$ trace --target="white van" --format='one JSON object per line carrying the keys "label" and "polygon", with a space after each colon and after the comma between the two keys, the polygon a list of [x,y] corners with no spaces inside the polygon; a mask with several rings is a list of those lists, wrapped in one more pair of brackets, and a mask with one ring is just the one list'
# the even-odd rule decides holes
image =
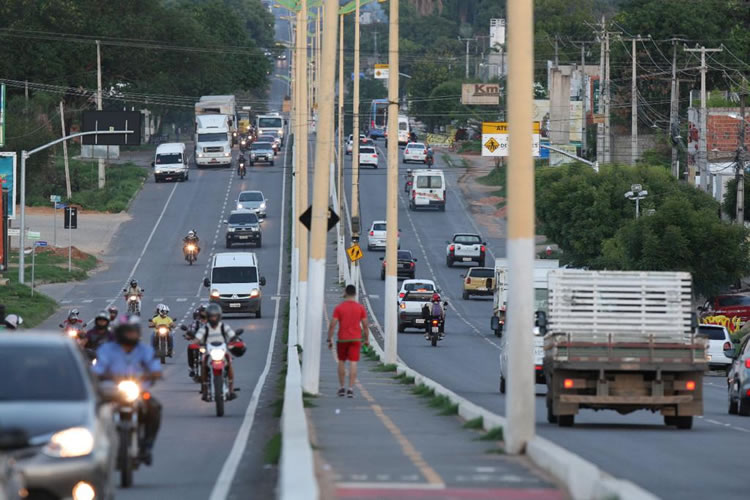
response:
{"label": "white van", "polygon": [[159,145],[156,150],[155,159],[152,163],[154,170],[154,178],[156,183],[165,180],[179,179],[182,181],[187,181],[189,176],[188,169],[188,164],[185,157],[185,147],[184,143],[165,143]]}
{"label": "white van", "polygon": [[411,178],[411,183],[409,195],[409,207],[412,211],[418,208],[430,208],[434,207],[441,211],[445,211],[446,197],[446,185],[444,175],[442,170],[432,169],[421,169],[417,170],[408,170],[407,175]]}
{"label": "white van", "polygon": [[231,134],[228,115],[208,114],[196,116],[195,158],[196,166],[231,165],[232,159],[232,149]]}
{"label": "white van", "polygon": [[255,313],[256,319],[261,317],[261,287],[266,285],[266,279],[259,274],[258,262],[255,253],[249,252],[227,252],[214,255],[212,259],[210,278],[205,278],[203,283],[205,287],[210,289],[210,301],[220,305],[223,312],[232,313]]}
{"label": "white van", "polygon": [[408,117],[404,115],[398,115],[398,145],[405,145],[409,142],[409,138],[411,130]]}

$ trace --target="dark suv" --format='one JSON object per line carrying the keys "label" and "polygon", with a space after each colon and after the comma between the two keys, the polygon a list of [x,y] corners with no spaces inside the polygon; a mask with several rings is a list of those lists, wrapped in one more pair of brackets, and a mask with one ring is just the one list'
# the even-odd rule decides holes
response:
{"label": "dark suv", "polygon": [[233,243],[252,243],[257,247],[261,247],[262,241],[262,236],[260,224],[257,214],[248,210],[238,210],[231,212],[229,219],[223,222],[227,225],[226,240],[226,248],[231,248]]}

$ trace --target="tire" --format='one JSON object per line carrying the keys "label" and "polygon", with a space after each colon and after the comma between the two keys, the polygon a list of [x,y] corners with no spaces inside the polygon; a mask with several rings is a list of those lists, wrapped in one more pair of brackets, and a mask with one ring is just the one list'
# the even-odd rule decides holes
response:
{"label": "tire", "polygon": [[367,246],[367,250],[370,251],[374,250],[373,249],[373,248],[369,243]]}
{"label": "tire", "polygon": [[469,293],[467,291],[463,291],[462,297],[464,300],[468,300],[470,297]]}
{"label": "tire", "polygon": [[226,240],[226,247],[227,249],[231,248],[232,244],[230,240]]}
{"label": "tire", "polygon": [[155,183],[159,183],[160,181],[159,176],[158,178],[155,174],[154,176],[154,179]]}
{"label": "tire", "polygon": [[261,312],[261,308],[259,307],[255,314],[256,319],[257,318],[261,318],[262,313]]}
{"label": "tire", "polygon": [[500,379],[499,390],[501,394],[505,394],[506,392],[506,379],[501,375]]}
{"label": "tire", "polygon": [[478,264],[480,268],[481,267],[485,267],[485,259],[481,259]]}
{"label": "tire", "polygon": [[434,335],[432,335],[431,338],[431,344],[433,347],[437,346],[438,338],[438,336]]}
{"label": "tire", "polygon": [[557,417],[557,422],[559,427],[571,427],[574,425],[575,415],[560,415],[558,416]]}
{"label": "tire", "polygon": [[410,279],[415,279],[415,274],[414,272],[410,274]]}
{"label": "tire", "polygon": [[445,208],[445,204],[439,206],[439,211],[444,212],[445,212],[446,206]]}
{"label": "tire", "polygon": [[739,407],[738,402],[733,400],[730,395],[728,409],[728,414],[734,415],[738,414]]}
{"label": "tire", "polygon": [[133,465],[129,455],[129,444],[130,436],[127,430],[124,429],[120,431],[118,450],[118,462],[120,470],[120,486],[123,488],[127,488],[133,485]]}
{"label": "tire", "polygon": [[692,428],[693,422],[693,416],[680,416],[678,417],[673,417],[675,420],[675,424],[677,429],[688,430]]}
{"label": "tire", "polygon": [[260,248],[262,245],[262,238],[258,238],[257,242],[256,243],[256,248]]}
{"label": "tire", "polygon": [[270,166],[274,166],[274,161],[271,161],[270,164]]}
{"label": "tire", "polygon": [[223,386],[223,374],[218,376],[213,376],[213,381],[214,397],[216,409],[216,416],[220,417],[224,415],[224,409]]}
{"label": "tire", "polygon": [[453,265],[453,261],[448,255],[446,258],[446,263],[447,267],[452,267]]}
{"label": "tire", "polygon": [[551,424],[553,424],[557,423],[557,417],[553,412],[553,405],[551,399],[551,397],[547,397],[546,400],[547,418],[547,422]]}
{"label": "tire", "polygon": [[676,425],[676,418],[678,417],[672,416],[664,416],[664,424],[667,426],[672,426]]}
{"label": "tire", "polygon": [[398,325],[397,329],[398,333],[403,333],[405,332],[405,328],[402,324],[398,324]]}
{"label": "tire", "polygon": [[738,407],[738,414],[741,416],[750,416],[750,399],[746,399],[742,400],[744,399],[740,397],[739,396],[737,405]]}
{"label": "tire", "polygon": [[381,272],[380,278],[383,282],[385,279],[385,273],[383,272]]}

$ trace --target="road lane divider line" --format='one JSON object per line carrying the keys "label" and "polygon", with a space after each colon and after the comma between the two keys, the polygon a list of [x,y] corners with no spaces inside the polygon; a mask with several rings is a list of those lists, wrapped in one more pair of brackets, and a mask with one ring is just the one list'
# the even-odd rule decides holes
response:
{"label": "road lane divider line", "polygon": [[274,316],[268,350],[263,370],[256,384],[239,430],[231,450],[221,469],[208,500],[223,500],[227,498],[242,457],[247,446],[257,410],[261,393],[266,382],[271,366],[279,321],[279,313],[281,301],[280,296],[282,286],[284,249],[284,231],[286,223],[286,175],[285,172],[282,176],[282,181],[280,237],[276,296],[271,299],[275,301]]}

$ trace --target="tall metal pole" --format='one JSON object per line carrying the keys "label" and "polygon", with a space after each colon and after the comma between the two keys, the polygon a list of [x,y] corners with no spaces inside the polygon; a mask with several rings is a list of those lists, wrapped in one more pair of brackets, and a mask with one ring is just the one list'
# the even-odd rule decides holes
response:
{"label": "tall metal pole", "polygon": [[676,76],[677,60],[677,39],[672,39],[673,48],[672,71],[671,81],[670,104],[670,139],[672,144],[671,151],[671,171],[673,176],[679,179],[678,152],[677,145],[675,141],[675,131],[678,130],[678,95],[679,89]]}
{"label": "tall metal pole", "polygon": [[744,224],[744,184],[745,162],[746,153],[745,140],[745,133],[746,129],[745,118],[745,94],[744,91],[740,94],[740,118],[739,141],[738,150],[737,173],[736,220],[737,224]]}
{"label": "tall metal pole", "polygon": [[297,316],[298,342],[303,346],[305,334],[308,263],[308,239],[309,235],[306,228],[299,221],[299,216],[307,209],[308,201],[308,130],[309,110],[308,59],[307,55],[308,47],[308,33],[307,0],[300,0],[296,28],[297,86],[298,92],[297,123],[297,130],[295,136],[295,156],[297,163],[295,171],[295,175],[297,182],[297,211],[294,222],[297,228],[298,236],[297,240],[299,249],[298,286],[297,291],[298,309]]}
{"label": "tall metal pole", "polygon": [[608,30],[605,34],[605,72],[604,95],[605,110],[604,123],[604,160],[607,164],[611,162],[611,144],[610,121],[610,100],[611,96],[610,81],[610,33]]}
{"label": "tall metal pole", "polygon": [[535,411],[533,337],[530,333],[533,329],[534,304],[533,289],[533,271],[535,236],[534,203],[534,164],[532,155],[533,85],[533,2],[525,0],[509,0],[507,5],[508,13],[509,55],[508,92],[509,155],[508,178],[507,249],[510,271],[508,301],[509,314],[508,329],[509,368],[506,413],[508,424],[505,435],[506,451],[513,454],[523,453],[527,443],[535,436]]}
{"label": "tall metal pole", "polygon": [[[319,392],[319,378],[321,347],[321,332],[323,317],[325,286],[329,181],[331,158],[331,150],[330,145],[333,139],[333,126],[335,99],[335,88],[332,84],[335,77],[335,64],[322,64],[319,82],[330,82],[319,88],[319,123],[316,136],[314,185],[310,236],[309,281],[309,288],[307,296],[306,321],[308,330],[304,340],[304,353],[302,369],[303,381],[303,390],[314,395]],[[327,61],[334,61],[336,56],[338,0],[324,0],[324,22],[321,58]]]}
{"label": "tall metal pole", "polygon": [[[102,84],[100,43],[98,39],[96,42],[97,54],[97,110],[102,111]],[[98,188],[102,190],[105,186],[106,182],[105,164],[103,158],[98,158]],[[70,193],[68,195],[70,198]]]}
{"label": "tall metal pole", "polygon": [[469,67],[470,39],[467,38],[466,41],[465,65],[465,78],[468,79],[469,77]]}
{"label": "tall metal pole", "polygon": [[[399,0],[391,0],[389,16],[389,57],[388,104],[387,129],[391,139],[387,144],[387,183],[386,222],[387,236],[385,257],[386,263],[385,297],[397,297],[397,251],[398,229],[398,136],[399,72]],[[397,306],[395,300],[385,300],[385,326],[384,351],[386,364],[396,363],[397,358]]]}
{"label": "tall metal pole", "polygon": [[586,73],[586,58],[585,53],[586,43],[584,42],[581,46],[581,97],[582,113],[581,136],[581,156],[587,159],[587,134],[586,111],[587,94]]}
{"label": "tall metal pole", "polygon": [[26,182],[26,159],[28,155],[27,150],[21,151],[20,166],[20,184],[19,188],[20,194],[20,223],[19,246],[19,272],[18,281],[21,285],[25,283],[24,269],[25,267],[25,256],[24,252],[26,232],[25,219],[25,202],[26,196],[25,192]]}
{"label": "tall metal pole", "polygon": [[638,109],[637,104],[637,84],[636,79],[637,75],[636,56],[636,43],[640,37],[632,38],[632,62],[631,95],[631,164],[635,166],[638,155],[638,118],[637,113]]}
{"label": "tall metal pole", "polygon": [[[357,242],[360,234],[359,211],[359,156],[360,142],[359,138],[360,128],[360,117],[359,113],[360,99],[360,0],[355,0],[354,56],[353,67],[354,76],[353,89],[353,103],[352,108],[353,118],[352,133],[353,137],[351,166],[352,164],[351,209],[352,222],[356,221],[357,224],[352,223],[352,241]],[[356,261],[352,265],[352,275],[357,291],[357,299],[359,296],[359,267]]]}
{"label": "tall metal pole", "polygon": [[[604,34],[606,30],[606,26],[604,16],[602,16],[601,22],[602,32],[599,36],[600,44],[600,58],[599,81],[599,91],[598,114],[603,115],[605,111],[603,87],[604,87],[605,61],[605,43]],[[598,163],[604,163],[604,126],[603,122],[597,122],[597,140],[596,147],[597,153],[596,158]]]}
{"label": "tall metal pole", "polygon": [[[337,128],[338,132],[337,137],[337,199],[338,203],[337,212],[343,215],[343,173],[345,160],[343,147],[344,137],[343,126],[344,128],[344,14],[339,14],[339,47],[338,90],[338,121]],[[343,281],[344,275],[344,267],[346,264],[346,255],[344,252],[345,235],[343,229],[345,226],[341,219],[339,223],[339,238],[337,239],[338,251],[337,256],[339,259],[337,268],[339,273],[339,281]]]}
{"label": "tall metal pole", "polygon": [[[69,200],[72,196],[70,176],[69,167],[69,162],[67,144],[65,140],[63,143],[64,163],[64,170],[65,176],[67,197]],[[60,101],[60,116],[61,120],[62,136],[64,137],[66,133],[64,115],[64,106],[63,101]]]}

